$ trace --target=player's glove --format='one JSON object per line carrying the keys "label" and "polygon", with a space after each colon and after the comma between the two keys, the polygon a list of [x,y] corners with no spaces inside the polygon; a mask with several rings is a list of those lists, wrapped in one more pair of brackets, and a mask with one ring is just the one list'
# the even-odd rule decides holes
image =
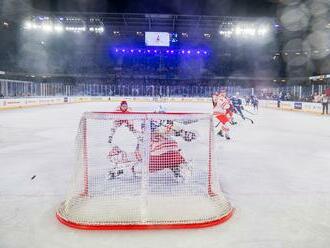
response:
{"label": "player's glove", "polygon": [[167,120],[166,123],[168,125],[173,125],[174,123],[174,121],[172,120]]}
{"label": "player's glove", "polygon": [[181,131],[183,130],[174,130],[174,135],[177,137],[181,136]]}
{"label": "player's glove", "polygon": [[191,142],[191,141],[196,139],[196,134],[193,132],[188,131],[184,131],[183,138],[185,141],[190,142]]}

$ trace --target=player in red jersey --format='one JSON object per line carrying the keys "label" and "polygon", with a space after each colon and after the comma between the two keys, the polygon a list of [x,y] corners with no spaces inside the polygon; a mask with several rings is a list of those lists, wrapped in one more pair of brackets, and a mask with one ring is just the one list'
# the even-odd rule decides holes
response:
{"label": "player in red jersey", "polygon": [[229,125],[232,120],[232,118],[233,114],[231,110],[232,106],[230,99],[226,96],[226,91],[221,89],[220,93],[217,93],[212,96],[213,106],[213,112],[215,116],[220,122],[220,129],[218,133],[218,135],[223,136],[228,140],[230,139],[229,133],[230,129],[229,130]]}
{"label": "player in red jersey", "polygon": [[153,172],[161,170],[168,168],[174,173],[174,176],[177,181],[181,181],[185,180],[190,171],[189,165],[187,161],[186,161],[175,137],[181,138],[187,142],[191,142],[197,138],[196,132],[185,130],[183,124],[170,120],[161,120],[159,121],[153,121],[151,124],[151,137],[150,150],[149,171]]}
{"label": "player in red jersey", "polygon": [[[122,120],[115,120],[114,123],[113,128],[112,126],[108,142],[111,143],[114,135],[116,131],[119,127],[124,126],[128,128],[129,130],[135,134],[136,132],[135,127],[134,129],[133,121],[125,119],[120,119]],[[116,109],[116,112],[127,113],[131,111],[131,110],[128,106],[127,101],[123,100],[120,104]]]}
{"label": "player in red jersey", "polygon": [[116,111],[119,111],[124,113],[129,111],[129,110],[128,106],[127,101],[123,100],[123,102],[122,100],[120,104],[117,108]]}

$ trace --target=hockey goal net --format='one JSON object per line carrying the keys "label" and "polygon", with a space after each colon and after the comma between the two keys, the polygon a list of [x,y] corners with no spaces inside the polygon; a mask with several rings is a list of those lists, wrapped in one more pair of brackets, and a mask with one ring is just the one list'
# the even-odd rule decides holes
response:
{"label": "hockey goal net", "polygon": [[87,112],[81,119],[76,140],[76,165],[72,184],[65,200],[60,206],[57,212],[57,218],[63,223],[69,226],[82,229],[136,229],[159,228],[185,228],[204,227],[219,224],[229,219],[232,214],[232,207],[221,192],[217,170],[218,166],[214,152],[213,123],[212,115],[206,114],[180,113],[145,113]]}

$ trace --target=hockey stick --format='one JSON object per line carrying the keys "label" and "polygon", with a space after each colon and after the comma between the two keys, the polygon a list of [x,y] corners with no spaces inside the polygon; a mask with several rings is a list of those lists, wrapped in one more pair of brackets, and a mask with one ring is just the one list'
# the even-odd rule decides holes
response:
{"label": "hockey stick", "polygon": [[247,117],[243,117],[246,119],[252,122],[250,123],[253,124],[254,124],[254,121],[251,119]]}
{"label": "hockey stick", "polygon": [[254,124],[254,121],[251,119],[247,117],[238,111],[236,112],[235,113],[235,114],[240,116],[243,120],[248,120],[252,123],[250,124]]}
{"label": "hockey stick", "polygon": [[246,110],[245,108],[242,110],[252,115],[256,115],[257,114],[252,112],[248,110]]}

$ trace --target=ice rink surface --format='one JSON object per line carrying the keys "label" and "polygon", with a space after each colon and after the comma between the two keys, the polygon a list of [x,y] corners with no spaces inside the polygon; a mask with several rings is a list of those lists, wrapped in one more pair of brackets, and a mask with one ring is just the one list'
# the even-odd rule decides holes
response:
{"label": "ice rink surface", "polygon": [[[277,110],[261,109],[254,118],[256,125],[241,121],[232,131],[232,139],[228,142],[218,137],[216,146],[221,174],[221,183],[224,193],[236,209],[234,215],[228,222],[212,228],[189,230],[133,231],[85,231],[72,229],[59,223],[55,217],[56,208],[64,199],[72,177],[74,156],[73,145],[80,117],[84,111],[112,111],[118,103],[83,103],[0,111],[0,248],[54,248],[87,248],[94,247],[153,248],[157,247],[204,248],[224,247],[239,248],[315,248],[330,247],[330,117],[294,112],[282,112]],[[163,104],[168,111],[210,112],[210,106],[206,104],[179,103],[175,104]],[[142,103],[129,103],[135,111],[152,111],[160,104]]]}

